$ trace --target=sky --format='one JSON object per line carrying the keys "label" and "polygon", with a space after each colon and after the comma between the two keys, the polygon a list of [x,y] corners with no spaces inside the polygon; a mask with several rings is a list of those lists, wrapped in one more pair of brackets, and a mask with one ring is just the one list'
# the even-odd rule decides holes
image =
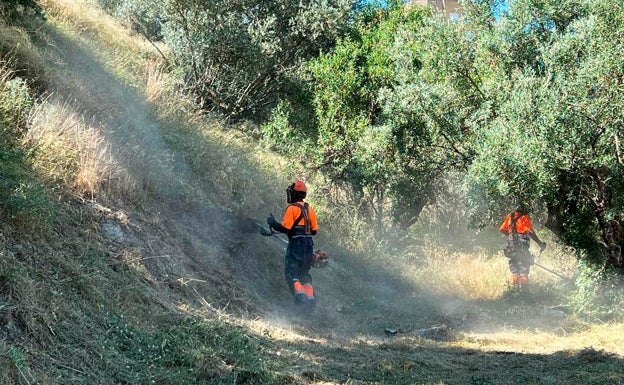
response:
{"label": "sky", "polygon": [[[499,0],[497,7],[493,10],[494,14],[494,16],[498,19],[499,15],[504,12],[509,8],[509,1],[512,1],[510,0]],[[364,0],[364,3],[371,3],[376,2],[381,4],[384,5],[386,4],[386,0]],[[403,0],[406,1],[408,0]]]}
{"label": "sky", "polygon": [[498,20],[498,18],[502,12],[503,13],[508,10],[509,6],[509,2],[505,0],[502,1],[501,0],[497,7],[493,10],[494,14],[494,15]]}

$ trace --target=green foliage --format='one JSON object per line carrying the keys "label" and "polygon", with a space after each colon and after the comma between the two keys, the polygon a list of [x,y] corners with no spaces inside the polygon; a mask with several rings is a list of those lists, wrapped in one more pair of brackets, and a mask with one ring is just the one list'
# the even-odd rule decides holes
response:
{"label": "green foliage", "polygon": [[109,12],[114,12],[118,9],[117,8],[121,6],[125,3],[132,3],[127,1],[121,0],[98,0],[99,5],[105,10]]}
{"label": "green foliage", "polygon": [[424,207],[453,188],[440,182],[449,174],[462,174],[463,200],[469,205],[473,226],[486,227],[519,202],[530,202],[534,210],[545,208],[548,214],[546,225],[567,244],[584,251],[583,256],[591,263],[623,267],[624,232],[622,228],[623,164],[620,146],[622,131],[624,44],[619,33],[624,27],[622,4],[605,1],[568,0],[564,1],[518,0],[498,23],[493,21],[490,1],[468,3],[464,21],[456,24],[424,13],[405,11],[401,6],[364,10],[355,23],[355,32],[312,64],[318,131],[315,165],[334,181],[350,184],[357,200],[369,197],[368,211],[380,214],[386,202],[392,202],[394,219],[409,227]]}
{"label": "green foliage", "polygon": [[14,346],[12,346],[9,351],[9,356],[12,363],[18,370],[22,370],[25,366],[25,360],[19,349]]}
{"label": "green foliage", "polygon": [[287,92],[296,71],[302,63],[317,55],[320,51],[331,47],[336,37],[342,33],[352,5],[350,0],[323,1],[309,0],[294,3],[282,0],[260,2],[247,0],[227,1],[207,1],[169,0],[163,3],[161,18],[163,36],[171,49],[177,64],[177,70],[184,79],[188,90],[196,94],[204,108],[221,112],[234,119],[244,117],[259,120],[275,106],[279,97]]}
{"label": "green foliage", "polygon": [[258,342],[249,335],[244,329],[212,320],[204,320],[193,317],[181,318],[169,328],[149,332],[140,327],[132,325],[122,317],[111,315],[104,326],[107,331],[106,335],[101,335],[97,345],[110,349],[107,353],[109,362],[120,364],[114,371],[120,382],[129,383],[148,383],[156,380],[165,383],[189,383],[199,380],[203,383],[228,383],[234,381],[239,373],[250,373],[260,377],[267,377]]}
{"label": "green foliage", "polygon": [[29,16],[41,16],[41,9],[35,0],[3,0],[0,6],[0,18],[13,23],[23,22],[23,19]]}
{"label": "green foliage", "polygon": [[622,275],[616,273],[611,269],[604,266],[602,268],[596,269],[595,265],[587,264],[582,259],[578,266],[578,273],[576,281],[577,290],[571,297],[571,304],[577,312],[585,317],[590,321],[600,320],[602,322],[607,322],[613,320],[621,320],[624,315],[624,310],[621,305],[624,300],[624,281]]}
{"label": "green foliage", "polygon": [[20,129],[25,126],[27,116],[32,106],[32,100],[29,94],[29,90],[24,80],[18,77],[11,79],[11,72],[4,70],[1,77],[0,90],[0,144],[5,146],[12,142],[19,133]]}
{"label": "green foliage", "polygon": [[19,144],[19,139],[26,124],[26,120],[33,103],[27,86],[24,80],[17,78],[11,79],[11,72],[5,69],[0,69],[0,198],[0,212],[3,218],[8,219],[17,224],[38,223],[47,216],[47,201],[41,184],[33,177],[28,154]]}
{"label": "green foliage", "polygon": [[157,2],[142,0],[131,0],[127,1],[117,0],[98,0],[99,4],[106,10],[113,14],[125,24],[130,26],[134,30],[142,34],[147,38],[151,40],[160,40],[163,38],[162,33],[162,23],[161,16],[165,14],[161,2]]}
{"label": "green foliage", "polygon": [[[24,80],[30,85],[39,87],[43,86],[46,80],[45,66],[39,53],[32,43],[30,37],[24,28],[20,28],[10,25],[6,25],[0,21],[0,63],[3,68],[11,69],[10,74],[6,75],[2,69],[2,78],[11,77],[19,77]],[[21,21],[25,23],[33,18],[22,15]],[[34,26],[31,28],[38,28]]]}
{"label": "green foliage", "polygon": [[599,264],[606,261],[621,267],[622,263],[616,252],[622,241],[611,238],[614,231],[611,220],[624,209],[616,197],[622,193],[622,164],[618,147],[621,135],[621,117],[618,112],[624,105],[619,89],[624,57],[620,54],[624,42],[610,31],[622,29],[622,13],[613,10],[622,6],[608,2],[565,1],[561,2],[535,2],[526,0],[515,2],[509,17],[493,30],[484,30],[475,37],[479,46],[484,47],[483,56],[492,52],[504,53],[489,58],[490,66],[500,67],[494,72],[507,75],[485,84],[496,109],[487,115],[478,135],[475,161],[470,164],[466,184],[471,195],[480,197],[475,200],[489,207],[501,207],[514,201],[529,200],[544,202],[549,214],[548,226],[568,244],[584,250],[586,258]]}
{"label": "green foliage", "polygon": [[419,58],[413,53],[418,43],[411,38],[421,26],[427,11],[420,9],[405,12],[402,4],[396,2],[386,9],[372,8],[363,11],[355,23],[356,28],[351,37],[340,41],[335,49],[323,55],[310,66],[314,79],[314,96],[318,127],[315,163],[334,183],[346,183],[354,191],[353,198],[363,216],[375,218],[378,229],[382,229],[389,214],[386,209],[386,200],[401,202],[401,210],[396,210],[394,218],[406,227],[414,221],[428,199],[435,172],[417,160],[419,148],[414,142],[428,142],[427,134],[419,135],[408,131],[422,127],[422,118],[413,114],[402,114],[405,104],[393,96],[407,73],[417,73],[420,65]]}
{"label": "green foliage", "polygon": [[26,374],[29,370],[27,363],[21,348],[15,345],[0,345],[0,370],[0,380],[4,384],[21,384],[23,379],[24,380],[28,381]]}
{"label": "green foliage", "polygon": [[307,133],[301,128],[307,126],[306,122],[297,121],[297,112],[292,106],[292,104],[285,100],[281,100],[273,110],[268,121],[262,124],[260,130],[262,142],[276,150],[296,157],[305,148],[311,148],[311,141]]}

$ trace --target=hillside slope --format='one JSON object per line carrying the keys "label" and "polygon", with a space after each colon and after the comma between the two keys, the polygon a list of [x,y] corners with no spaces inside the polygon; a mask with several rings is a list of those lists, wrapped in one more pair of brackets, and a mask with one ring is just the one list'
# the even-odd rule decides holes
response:
{"label": "hillside slope", "polygon": [[[298,170],[237,135],[236,131],[198,113],[175,110],[186,106],[181,96],[163,90],[167,75],[158,71],[158,55],[87,1],[41,0],[47,15],[34,40],[47,69],[46,95],[33,115],[32,128],[25,139],[41,152],[33,163],[33,172],[47,190],[54,216],[44,226],[18,226],[5,220],[0,228],[0,382],[10,384],[418,384],[560,384],[619,384],[624,382],[623,335],[612,335],[609,324],[593,329],[591,335],[568,336],[571,320],[554,314],[539,316],[541,309],[558,304],[559,299],[547,285],[508,299],[466,299],[452,293],[433,293],[433,281],[411,279],[400,271],[414,269],[405,258],[389,262],[344,250],[330,224],[322,222],[317,244],[334,257],[328,268],[313,272],[320,300],[316,312],[303,316],[294,311],[283,277],[283,243],[275,237],[261,237],[252,221],[263,223],[269,211],[277,214],[285,204],[283,191],[288,182],[305,171]],[[69,146],[82,137],[85,150],[68,162]],[[387,328],[399,330],[398,334],[384,333]]]}

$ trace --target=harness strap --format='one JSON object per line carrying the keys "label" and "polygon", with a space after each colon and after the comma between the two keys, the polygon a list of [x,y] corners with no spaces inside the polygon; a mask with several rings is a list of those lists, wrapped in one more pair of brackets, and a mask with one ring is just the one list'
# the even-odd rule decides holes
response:
{"label": "harness strap", "polygon": [[517,220],[522,216],[520,215],[516,216],[516,211],[512,211],[510,214],[510,224],[511,234],[517,234],[516,224]]}
{"label": "harness strap", "polygon": [[525,248],[528,248],[528,241],[529,243],[528,237],[529,237],[527,233],[518,233],[516,226],[517,222],[523,215],[519,213],[516,217],[516,211],[512,211],[510,214],[511,219],[510,223],[510,227],[511,231],[509,235],[509,242],[515,247],[523,244]]}
{"label": "harness strap", "polygon": [[[294,238],[296,237],[311,236],[311,228],[309,216],[308,211],[308,203],[305,203],[302,205],[298,203],[292,203],[291,206],[296,206],[300,208],[301,212],[300,214],[294,222],[291,231],[294,233],[292,237]],[[297,234],[295,230],[297,228],[301,229],[303,226],[304,234]],[[304,225],[299,227],[298,223],[304,218]]]}

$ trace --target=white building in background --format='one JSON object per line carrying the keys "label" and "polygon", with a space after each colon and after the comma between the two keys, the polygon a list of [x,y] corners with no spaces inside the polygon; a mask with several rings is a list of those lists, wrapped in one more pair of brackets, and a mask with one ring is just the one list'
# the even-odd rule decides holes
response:
{"label": "white building in background", "polygon": [[458,21],[461,15],[461,9],[459,0],[409,0],[407,4],[409,6],[413,5],[432,6],[441,11],[443,11],[447,18],[453,21]]}

